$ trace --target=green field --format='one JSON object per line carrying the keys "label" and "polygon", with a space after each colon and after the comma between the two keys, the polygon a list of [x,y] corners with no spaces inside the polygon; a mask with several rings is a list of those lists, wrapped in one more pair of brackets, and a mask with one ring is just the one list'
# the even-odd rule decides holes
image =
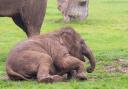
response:
{"label": "green field", "polygon": [[60,13],[57,9],[56,2],[56,0],[49,0],[48,2],[48,6],[46,15],[44,23],[42,26],[42,33],[49,32],[64,26],[70,26],[76,29],[76,31],[80,33],[82,37],[86,40],[88,44],[92,49],[95,55],[97,60],[97,64],[95,72],[86,75],[90,78],[86,81],[80,81],[72,80],[68,82],[65,82],[50,84],[37,83],[36,81],[28,81],[16,82],[7,80],[3,80],[6,73],[5,68],[5,64],[7,56],[9,51],[16,43],[26,39],[26,37],[22,30],[16,26],[10,18],[0,18],[0,89],[128,89],[128,0],[90,0],[89,9],[89,15],[86,21],[80,22],[78,22],[64,23],[62,17]]}

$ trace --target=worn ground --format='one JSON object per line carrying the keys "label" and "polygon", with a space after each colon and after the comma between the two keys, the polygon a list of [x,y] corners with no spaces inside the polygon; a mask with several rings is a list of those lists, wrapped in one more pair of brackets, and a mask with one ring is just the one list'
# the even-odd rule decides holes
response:
{"label": "worn ground", "polygon": [[89,11],[89,16],[86,21],[82,22],[78,22],[64,23],[61,16],[59,11],[57,9],[56,4],[56,0],[49,0],[48,5],[46,17],[44,23],[42,27],[42,32],[49,32],[54,30],[52,29],[56,29],[65,26],[71,26],[75,28],[87,42],[92,49],[96,57],[97,61],[97,66],[95,71],[91,74],[87,74],[90,80],[81,82],[81,81],[72,80],[68,82],[49,84],[38,83],[35,81],[13,82],[13,81],[6,80],[5,63],[9,50],[18,42],[19,42],[25,39],[26,37],[25,35],[20,28],[19,28],[13,23],[11,19],[7,18],[0,18],[0,89],[128,89],[128,0],[90,0]]}

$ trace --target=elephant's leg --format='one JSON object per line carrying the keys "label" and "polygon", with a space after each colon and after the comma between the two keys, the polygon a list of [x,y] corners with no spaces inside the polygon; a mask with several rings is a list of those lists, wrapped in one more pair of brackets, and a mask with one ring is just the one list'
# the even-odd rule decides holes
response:
{"label": "elephant's leg", "polygon": [[52,63],[52,59],[49,55],[41,53],[43,54],[40,56],[40,64],[38,69],[37,78],[39,82],[53,82],[53,80],[50,74],[49,74],[51,66],[53,62]]}
{"label": "elephant's leg", "polygon": [[67,73],[73,70],[76,70],[76,78],[80,79],[81,80],[86,80],[87,79],[84,72],[85,72],[84,63],[78,59],[74,57],[70,56],[68,56],[64,57],[60,62],[60,60],[55,64],[61,69],[59,70],[63,70],[60,72],[60,75]]}
{"label": "elephant's leg", "polygon": [[29,0],[25,2],[27,3],[23,9],[20,13],[21,17],[22,17],[24,22],[27,29],[25,29],[25,32],[27,32],[27,36],[30,37],[35,35],[39,35],[40,33],[41,26],[43,22],[46,10],[47,2],[47,0],[31,0],[31,3],[30,0]]}
{"label": "elephant's leg", "polygon": [[[27,18],[23,19],[23,18],[19,13],[18,15],[14,15],[12,18],[16,25],[17,25],[26,33],[28,37],[30,37],[34,35],[36,35],[40,33],[41,24],[38,26],[36,25],[39,23],[42,23],[37,21],[37,23],[33,24],[32,25],[32,21],[31,21]],[[32,16],[31,19],[33,18]],[[36,21],[35,20],[35,22],[36,22]],[[29,23],[28,24],[28,22],[29,22]]]}
{"label": "elephant's leg", "polygon": [[66,78],[62,76],[58,75],[53,75],[52,77],[55,83],[56,82],[60,82],[66,80]]}
{"label": "elephant's leg", "polygon": [[43,82],[48,83],[62,81],[64,80],[64,78],[58,75],[50,75],[50,71],[53,64],[52,58],[48,55],[46,54],[42,54],[41,56],[40,63],[37,75],[37,78],[39,82]]}
{"label": "elephant's leg", "polygon": [[12,16],[12,18],[15,24],[21,28],[26,34],[28,34],[27,29],[27,27],[26,27],[24,22],[19,14],[15,14],[17,15]]}
{"label": "elephant's leg", "polygon": [[[66,79],[62,76],[58,75],[50,75],[48,69],[44,69],[46,68],[40,66],[39,70],[38,71],[37,78],[39,82],[49,83],[56,82],[64,81]],[[45,65],[43,65],[46,67],[49,67]]]}
{"label": "elephant's leg", "polygon": [[67,78],[70,79],[77,77],[76,76],[76,70],[72,70],[67,73]]}

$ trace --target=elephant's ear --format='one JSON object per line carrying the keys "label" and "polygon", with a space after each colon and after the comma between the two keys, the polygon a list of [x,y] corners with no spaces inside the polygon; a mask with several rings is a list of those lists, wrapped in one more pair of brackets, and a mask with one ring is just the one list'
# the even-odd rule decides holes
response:
{"label": "elephant's ear", "polygon": [[62,28],[61,32],[60,30],[60,35],[61,41],[60,42],[65,45],[70,46],[74,44],[75,44],[76,40],[76,35],[75,37],[76,33],[75,30],[73,28],[67,27],[69,28]]}

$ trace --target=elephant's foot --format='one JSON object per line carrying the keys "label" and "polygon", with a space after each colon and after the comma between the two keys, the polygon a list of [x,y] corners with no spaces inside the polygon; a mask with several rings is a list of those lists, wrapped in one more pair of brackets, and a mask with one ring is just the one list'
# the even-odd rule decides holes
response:
{"label": "elephant's foot", "polygon": [[38,80],[39,82],[48,83],[52,83],[54,81],[52,77],[53,76],[46,76],[44,77],[43,77]]}
{"label": "elephant's foot", "polygon": [[58,82],[63,81],[66,79],[64,77],[57,75],[53,75],[52,77],[54,82]]}
{"label": "elephant's foot", "polygon": [[87,80],[87,78],[84,73],[78,73],[76,76],[77,79],[82,80]]}
{"label": "elephant's foot", "polygon": [[48,83],[58,82],[66,80],[65,79],[65,78],[61,76],[57,75],[52,75],[54,76],[46,76],[39,79],[39,82]]}

